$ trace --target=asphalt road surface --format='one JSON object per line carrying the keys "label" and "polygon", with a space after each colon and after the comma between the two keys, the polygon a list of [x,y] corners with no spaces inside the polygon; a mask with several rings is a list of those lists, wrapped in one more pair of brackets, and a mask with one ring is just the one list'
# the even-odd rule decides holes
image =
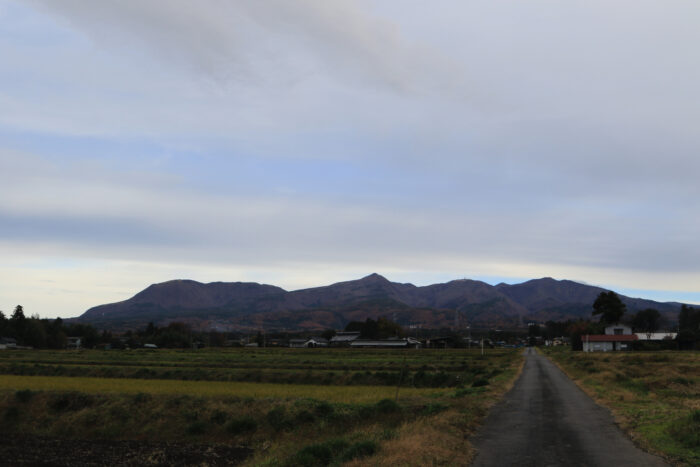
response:
{"label": "asphalt road surface", "polygon": [[668,466],[661,458],[649,454],[637,448],[615,424],[610,412],[598,405],[572,382],[567,376],[545,357],[528,347],[523,372],[512,389],[501,402],[492,408],[483,425],[472,440],[477,452],[472,467],[495,466],[604,466],[609,467],[632,466]]}

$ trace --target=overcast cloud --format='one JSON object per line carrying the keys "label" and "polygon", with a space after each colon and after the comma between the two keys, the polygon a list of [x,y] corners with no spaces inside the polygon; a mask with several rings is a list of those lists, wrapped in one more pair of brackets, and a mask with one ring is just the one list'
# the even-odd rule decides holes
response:
{"label": "overcast cloud", "polygon": [[700,126],[700,4],[693,1],[439,1],[244,1],[201,0],[101,1],[0,1],[0,257],[0,309],[7,312],[18,303],[43,316],[75,316],[94,305],[127,298],[151,283],[177,279],[269,282],[290,289],[355,278],[376,271],[396,280],[424,284],[464,277],[509,282],[545,276],[580,280],[647,298],[700,303],[700,217],[699,213]]}

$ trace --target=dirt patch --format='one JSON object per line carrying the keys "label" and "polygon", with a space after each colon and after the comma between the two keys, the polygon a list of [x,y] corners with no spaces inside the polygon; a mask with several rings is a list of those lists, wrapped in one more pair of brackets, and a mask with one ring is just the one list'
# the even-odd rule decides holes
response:
{"label": "dirt patch", "polygon": [[253,452],[250,448],[220,444],[196,444],[161,442],[135,441],[70,440],[13,434],[1,434],[0,439],[0,459],[12,466],[76,466],[80,467],[109,465],[118,466],[237,466]]}

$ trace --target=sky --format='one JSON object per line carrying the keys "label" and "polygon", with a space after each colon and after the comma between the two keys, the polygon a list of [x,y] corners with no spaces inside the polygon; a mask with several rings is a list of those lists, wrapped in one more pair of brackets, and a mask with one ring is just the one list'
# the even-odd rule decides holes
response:
{"label": "sky", "polygon": [[292,290],[359,278],[376,271],[393,281],[423,285],[463,278],[512,283],[540,277],[575,280],[650,299],[700,304],[700,3],[694,0],[568,0],[452,0],[236,0],[106,0],[100,1],[0,0],[0,309],[7,315],[20,303],[28,315],[76,317],[92,306],[124,300],[151,284],[173,279],[262,282]]}

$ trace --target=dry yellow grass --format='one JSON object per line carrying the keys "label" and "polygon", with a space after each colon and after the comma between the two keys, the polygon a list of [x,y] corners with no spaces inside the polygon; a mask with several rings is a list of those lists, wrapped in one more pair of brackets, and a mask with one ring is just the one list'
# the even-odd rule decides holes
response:
{"label": "dry yellow grass", "polygon": [[[335,386],[278,384],[235,382],[189,381],[109,378],[26,376],[3,375],[0,379],[0,390],[13,390],[28,389],[36,391],[77,391],[95,394],[131,394],[138,393],[161,394],[179,394],[199,396],[228,396],[248,398],[287,398],[291,399],[308,398],[341,403],[371,403],[386,398],[394,398],[396,388],[385,386]],[[400,398],[410,398],[444,392],[444,389],[424,388],[401,388]]]}
{"label": "dry yellow grass", "polygon": [[491,406],[501,398],[503,394],[510,390],[521,373],[524,365],[524,359],[520,358],[512,362],[513,373],[494,382],[489,391],[477,400],[473,399],[465,399],[455,407],[439,414],[428,417],[421,417],[416,420],[404,423],[397,431],[397,436],[393,439],[384,441],[380,452],[373,457],[361,459],[345,464],[347,467],[384,466],[454,466],[469,465],[474,455],[474,450],[468,438],[474,431]]}
{"label": "dry yellow grass", "polygon": [[351,466],[363,466],[367,465],[386,466],[390,465],[415,466],[467,465],[470,459],[472,448],[466,441],[462,432],[455,427],[452,423],[456,414],[451,411],[420,422],[412,422],[404,424],[398,431],[398,437],[383,444],[382,449],[378,455],[370,459],[362,459],[346,465]]}

